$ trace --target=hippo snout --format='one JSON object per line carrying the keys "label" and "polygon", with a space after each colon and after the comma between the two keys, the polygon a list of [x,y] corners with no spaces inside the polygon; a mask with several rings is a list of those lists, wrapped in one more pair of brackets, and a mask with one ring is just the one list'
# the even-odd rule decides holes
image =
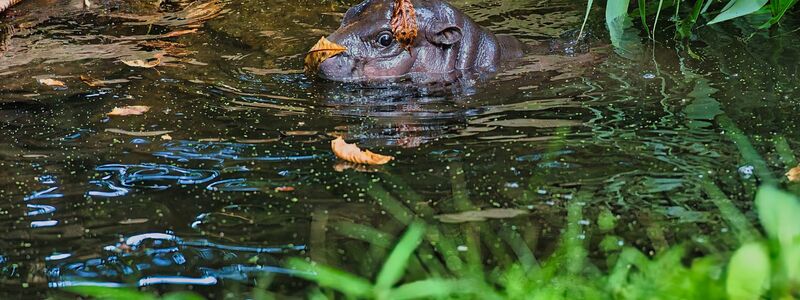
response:
{"label": "hippo snout", "polygon": [[344,52],[329,58],[321,63],[319,67],[319,75],[323,78],[331,80],[346,80],[354,77],[355,65],[354,61],[350,55],[346,52]]}

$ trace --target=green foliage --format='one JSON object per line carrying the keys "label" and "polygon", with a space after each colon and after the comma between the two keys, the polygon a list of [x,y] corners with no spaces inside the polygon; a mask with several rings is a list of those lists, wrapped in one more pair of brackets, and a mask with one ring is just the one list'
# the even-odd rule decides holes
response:
{"label": "green foliage", "polygon": [[166,294],[160,298],[154,295],[132,289],[124,288],[117,288],[97,286],[77,286],[66,288],[65,290],[82,296],[100,300],[183,300],[203,300],[203,297],[191,292],[175,292]]}
{"label": "green foliage", "polygon": [[770,272],[770,262],[767,248],[761,243],[749,243],[738,249],[732,257],[729,265],[726,286],[728,296],[732,299],[758,299],[768,287]]}
{"label": "green foliage", "polygon": [[[708,22],[708,24],[712,24],[729,20],[757,12],[762,7],[767,4],[767,0],[731,0],[722,10],[715,18]],[[777,0],[772,2],[778,2]]]}
{"label": "green foliage", "polygon": [[[770,19],[756,28],[760,29],[766,29],[780,22],[785,15],[794,8],[799,0],[731,0],[721,7],[721,2],[710,0],[697,0],[693,2],[677,0],[668,2],[666,6],[663,0],[637,0],[631,4],[631,0],[607,0],[605,10],[605,22],[609,35],[609,39],[614,47],[624,49],[631,46],[623,44],[628,38],[623,38],[625,30],[633,26],[629,14],[631,5],[636,5],[635,11],[638,15],[640,24],[649,39],[655,36],[657,27],[662,11],[674,6],[674,15],[669,19],[675,23],[675,30],[676,36],[682,39],[689,38],[697,24],[709,25],[727,21],[740,17],[757,14],[770,14]],[[586,11],[581,29],[582,33],[589,18],[593,0],[587,0]],[[700,22],[704,17],[707,22]]]}
{"label": "green foliage", "polygon": [[[607,234],[600,248],[616,254],[607,272],[589,262],[586,246],[580,236],[581,229],[578,221],[582,220],[584,207],[580,201],[572,201],[568,208],[567,227],[562,236],[560,247],[550,258],[540,263],[536,262],[529,249],[514,249],[519,258],[488,272],[480,259],[467,259],[465,268],[445,268],[429,251],[430,243],[453,245],[462,243],[455,238],[441,234],[446,231],[437,224],[425,224],[419,220],[409,220],[409,225],[386,258],[374,281],[334,268],[317,264],[298,258],[291,259],[287,266],[298,271],[297,276],[313,281],[327,293],[316,289],[310,290],[309,299],[327,299],[332,290],[349,299],[756,299],[761,298],[788,299],[797,292],[792,289],[800,285],[800,218],[800,201],[793,195],[768,185],[759,189],[755,201],[760,221],[766,233],[766,237],[745,243],[726,261],[722,255],[711,255],[694,259],[687,267],[684,247],[677,246],[667,249],[652,257],[632,247],[615,247],[616,237]],[[159,299],[155,296],[133,290],[86,286],[67,288],[68,291],[97,299]],[[596,217],[602,232],[612,232],[616,226],[615,216],[604,208]],[[172,293],[159,298],[169,300],[194,300],[203,298],[193,293]],[[436,273],[419,273],[419,262]],[[510,238],[508,243],[514,248],[526,247]],[[717,189],[708,188],[712,197],[725,198],[716,194]],[[410,276],[412,268],[417,276]],[[514,236],[506,232],[500,235]],[[385,246],[385,241],[378,244]]]}
{"label": "green foliage", "polygon": [[[574,237],[579,229],[576,221],[582,218],[581,205],[569,205],[569,222],[559,249],[547,260],[530,268],[520,263],[510,263],[484,279],[482,266],[467,267],[472,273],[449,273],[450,278],[429,278],[392,288],[403,277],[407,264],[404,260],[410,259],[424,237],[423,226],[413,222],[389,256],[374,285],[363,278],[354,283],[353,275],[319,266],[313,267],[303,260],[294,260],[291,265],[318,274],[306,278],[351,297],[373,299],[464,299],[663,299],[757,299],[771,293],[774,298],[785,298],[792,294],[791,287],[797,286],[800,263],[800,219],[800,200],[769,185],[759,190],[756,201],[760,218],[769,239],[747,243],[737,250],[727,262],[717,255],[702,257],[693,260],[689,266],[684,265],[685,254],[682,246],[675,246],[651,257],[632,247],[623,247],[609,271],[603,272],[587,262],[585,245]],[[604,210],[599,213],[597,221],[603,231],[613,230],[615,223],[613,214]],[[606,235],[604,250],[614,251],[615,237]],[[773,265],[782,266],[774,270]]]}

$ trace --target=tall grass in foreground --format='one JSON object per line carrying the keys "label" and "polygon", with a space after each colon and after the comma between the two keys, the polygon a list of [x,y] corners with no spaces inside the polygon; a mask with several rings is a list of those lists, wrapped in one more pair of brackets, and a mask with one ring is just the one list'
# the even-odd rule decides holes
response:
{"label": "tall grass in foreground", "polygon": [[[488,271],[479,259],[467,259],[461,263],[451,263],[461,258],[423,252],[420,247],[427,245],[437,249],[457,242],[440,236],[435,242],[431,235],[441,229],[435,224],[427,224],[419,219],[411,219],[408,227],[386,258],[375,278],[365,278],[334,268],[299,258],[290,259],[287,266],[303,271],[300,276],[317,284],[308,297],[312,299],[501,299],[756,299],[766,297],[772,299],[791,299],[800,295],[800,217],[800,201],[795,196],[771,186],[765,186],[759,189],[755,200],[760,222],[767,236],[744,244],[728,260],[719,255],[712,255],[693,259],[687,267],[683,247],[676,246],[651,257],[634,248],[623,248],[610,269],[603,270],[589,262],[583,242],[576,237],[580,230],[578,220],[582,219],[582,206],[576,203],[568,208],[568,224],[556,253],[540,263],[530,256],[530,249],[514,249],[519,259]],[[151,295],[129,290],[98,287],[74,287],[67,290],[83,295],[103,299],[158,299]],[[162,299],[179,300],[202,299],[199,295],[188,293],[166,294]],[[425,273],[423,279],[406,281],[411,267]],[[613,221],[598,218],[599,226],[607,229],[614,226]],[[252,299],[274,299],[270,294],[256,291]],[[468,239],[468,247],[477,246]]]}
{"label": "tall grass in foreground", "polygon": [[[301,259],[291,259],[290,267],[310,272],[305,277],[322,287],[343,295],[347,298],[379,299],[583,299],[758,299],[765,296],[774,299],[790,299],[798,296],[800,280],[800,217],[800,201],[791,194],[767,186],[761,188],[756,197],[759,219],[767,234],[766,238],[742,245],[727,262],[715,255],[694,259],[688,267],[683,264],[684,254],[682,247],[674,247],[652,258],[633,248],[623,249],[612,269],[603,271],[588,262],[582,244],[568,237],[578,224],[571,221],[557,254],[545,261],[531,267],[518,262],[486,273],[481,265],[466,267],[472,272],[458,273],[399,284],[417,248],[424,239],[426,225],[415,220],[397,243],[375,279],[368,279]],[[316,291],[312,296],[316,299],[326,299],[335,294]],[[570,219],[574,218],[580,207],[570,208]]]}

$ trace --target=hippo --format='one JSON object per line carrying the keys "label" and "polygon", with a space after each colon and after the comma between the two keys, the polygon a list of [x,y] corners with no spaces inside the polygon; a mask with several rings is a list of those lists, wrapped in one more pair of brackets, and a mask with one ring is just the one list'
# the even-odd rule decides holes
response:
{"label": "hippo", "polygon": [[[513,36],[494,34],[444,0],[366,0],[348,10],[345,14],[339,28],[326,39],[348,49],[323,61],[319,65],[317,74],[324,79],[342,82],[377,82],[408,78],[415,82],[433,82],[453,79],[455,74],[493,74],[505,63],[521,58],[533,48],[522,43]],[[407,45],[403,45],[393,34],[392,22],[394,7],[405,1],[413,3],[419,34]]]}

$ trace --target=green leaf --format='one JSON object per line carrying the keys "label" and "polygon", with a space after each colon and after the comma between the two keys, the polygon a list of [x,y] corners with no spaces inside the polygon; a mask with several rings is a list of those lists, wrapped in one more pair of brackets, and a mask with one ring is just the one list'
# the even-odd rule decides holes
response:
{"label": "green leaf", "polygon": [[618,48],[622,47],[623,37],[624,30],[631,24],[627,19],[628,13],[629,0],[608,0],[606,7],[606,24],[609,31],[610,37],[613,45]]}
{"label": "green leaf", "polygon": [[791,282],[797,283],[800,279],[800,240],[795,240],[792,244],[782,247],[780,253],[781,261],[783,265],[787,279]]}
{"label": "green leaf", "polygon": [[392,291],[386,299],[400,300],[409,299],[434,298],[450,298],[455,294],[463,294],[471,292],[468,286],[462,284],[458,281],[441,279],[427,279],[402,285]]}
{"label": "green leaf", "polygon": [[288,263],[289,268],[301,271],[295,275],[317,283],[321,286],[331,288],[352,297],[366,297],[372,294],[372,287],[369,281],[344,271],[329,267],[311,264],[302,259],[296,258],[291,258]]}
{"label": "green leaf", "polygon": [[593,4],[593,0],[587,0],[587,3],[586,10],[582,24],[580,28],[579,34],[577,39],[579,40],[582,38],[585,27],[586,24],[590,13],[591,8]]}
{"label": "green leaf", "polygon": [[767,3],[767,0],[731,0],[722,11],[722,12],[709,22],[708,24],[712,24],[729,20],[735,18],[753,13],[757,11]]}
{"label": "green leaf", "polygon": [[409,227],[387,259],[377,277],[375,286],[377,290],[384,290],[390,288],[401,279],[405,271],[409,259],[422,240],[424,232],[424,225],[418,222],[414,222]]}
{"label": "green leaf", "polygon": [[117,288],[98,286],[75,286],[73,287],[64,288],[67,291],[84,296],[101,300],[105,299],[114,300],[156,300],[155,296],[132,289],[126,288]]}
{"label": "green leaf", "polygon": [[[779,22],[788,10],[792,8],[799,1],[795,0],[788,1],[774,1],[771,3],[778,3],[777,7],[773,9],[772,13],[773,17],[765,23],[760,26],[759,25],[759,29],[766,29]],[[777,12],[774,10],[777,9]]]}
{"label": "green leaf", "polygon": [[172,292],[174,293],[169,293],[162,297],[162,300],[205,300],[205,298],[195,293],[189,292]]}
{"label": "green leaf", "polygon": [[761,223],[770,238],[778,241],[782,246],[787,247],[793,243],[794,239],[800,235],[800,203],[796,197],[771,186],[766,186],[759,189],[756,196],[756,205]]}
{"label": "green leaf", "polygon": [[646,19],[647,13],[646,4],[646,0],[638,0],[638,4],[639,12],[642,24],[648,37],[650,37],[650,32]]}
{"label": "green leaf", "polygon": [[729,298],[734,300],[743,299],[759,299],[768,286],[770,278],[770,261],[767,248],[762,243],[749,243],[738,249],[731,258],[726,281],[726,289]]}

